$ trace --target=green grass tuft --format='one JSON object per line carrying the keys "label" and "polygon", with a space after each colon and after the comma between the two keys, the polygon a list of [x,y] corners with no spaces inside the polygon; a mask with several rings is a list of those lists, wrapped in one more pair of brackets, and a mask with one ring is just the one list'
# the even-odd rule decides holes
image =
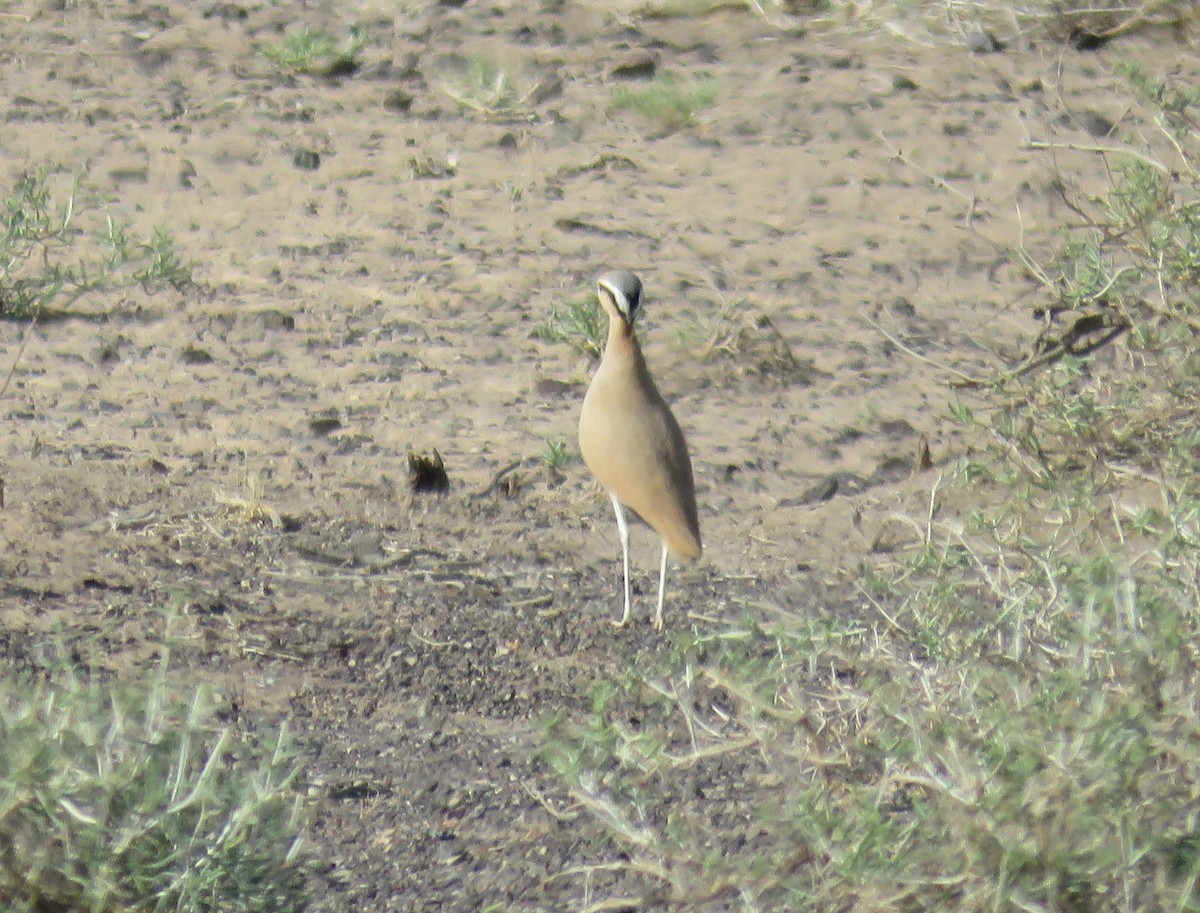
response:
{"label": "green grass tuft", "polygon": [[264,45],[260,52],[283,72],[322,76],[350,75],[361,67],[361,53],[369,41],[369,30],[361,26],[351,27],[347,41],[340,41],[329,32],[305,27],[289,32],[277,43]]}
{"label": "green grass tuft", "polygon": [[549,318],[536,330],[541,339],[552,342],[566,342],[578,351],[592,358],[600,358],[607,331],[608,319],[593,293],[586,292],[569,299],[563,307],[553,306]]}
{"label": "green grass tuft", "polygon": [[536,86],[529,88],[519,86],[512,69],[483,56],[471,56],[456,66],[448,68],[443,74],[441,83],[442,91],[462,108],[489,117],[504,118],[525,117],[529,115],[529,105],[537,90]]}
{"label": "green grass tuft", "polygon": [[66,910],[223,910],[247,913],[303,910],[309,897],[297,837],[300,811],[295,762],[283,732],[262,744],[221,724],[208,691],[182,692],[171,683],[165,655],[158,669],[116,680],[75,669],[64,659],[47,674],[0,673],[0,907],[15,911]]}
{"label": "green grass tuft", "polygon": [[661,134],[675,132],[695,123],[697,114],[714,103],[718,93],[716,81],[709,79],[682,81],[670,76],[658,76],[648,84],[639,87],[619,86],[612,91],[612,106],[619,110],[632,109],[652,123]]}
{"label": "green grass tuft", "polygon": [[552,470],[560,468],[573,460],[575,456],[568,447],[566,441],[560,437],[547,439],[539,454],[539,458],[545,467]]}

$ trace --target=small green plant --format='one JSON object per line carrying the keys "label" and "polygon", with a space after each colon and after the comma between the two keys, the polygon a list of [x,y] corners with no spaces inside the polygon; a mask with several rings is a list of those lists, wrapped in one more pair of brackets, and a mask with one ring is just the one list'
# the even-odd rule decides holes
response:
{"label": "small green plant", "polygon": [[593,358],[600,358],[609,320],[593,294],[584,293],[570,299],[563,307],[553,306],[549,317],[537,331],[540,338],[553,342],[566,342],[578,351]]}
{"label": "small green plant", "polygon": [[[90,293],[139,283],[147,292],[165,284],[181,292],[192,285],[191,269],[177,253],[173,239],[163,226],[156,227],[150,241],[131,246],[126,225],[98,207],[88,207],[89,196],[79,174],[71,176],[56,194],[51,172],[43,168],[21,174],[4,196],[3,213],[0,217],[0,319],[20,319],[70,311],[79,300]],[[96,216],[103,211],[102,223]]]}
{"label": "small green plant", "polygon": [[695,350],[700,357],[723,355],[736,356],[752,331],[751,320],[747,319],[748,314],[753,314],[748,299],[744,297],[734,300],[722,296],[718,307],[705,309],[697,315],[691,315],[676,332],[676,338],[682,346]]}
{"label": "small green plant", "polygon": [[149,288],[158,283],[165,283],[177,289],[185,288],[192,283],[191,269],[179,258],[172,238],[162,226],[156,226],[152,238],[143,245],[145,256],[145,265],[134,273],[135,277],[144,287]]}
{"label": "small green plant", "polygon": [[205,689],[186,693],[171,683],[166,653],[155,670],[114,679],[105,674],[81,671],[64,659],[45,674],[0,673],[0,907],[21,913],[45,910],[234,910],[250,913],[303,910],[309,897],[299,847],[300,808],[294,757],[283,734],[261,743],[217,722],[215,704]]}
{"label": "small green plant", "polygon": [[532,90],[524,91],[518,89],[510,69],[500,65],[485,57],[472,56],[460,65],[449,68],[442,78],[442,91],[462,107],[489,116],[510,116],[523,114],[528,104]]}
{"label": "small green plant", "polygon": [[341,42],[328,32],[306,27],[288,32],[279,43],[265,45],[261,50],[262,54],[284,72],[323,76],[351,75],[360,68],[360,56],[369,39],[369,30],[362,26],[351,26],[348,40]]}
{"label": "small green plant", "polygon": [[[1195,291],[1200,282],[1200,176],[1193,163],[1200,158],[1200,149],[1191,130],[1175,131],[1195,118],[1200,94],[1153,82],[1136,69],[1124,68],[1134,93],[1156,109],[1154,124],[1168,139],[1169,154],[1184,161],[1178,178],[1151,155],[1131,149],[1108,153],[1112,183],[1106,196],[1098,199],[1078,192],[1075,208],[1087,215],[1087,225],[1067,232],[1049,266],[1041,266],[1022,250],[1024,262],[1050,299],[1044,311],[1052,317],[1032,357],[999,385],[1009,398],[990,426],[993,432],[1043,465],[1048,473],[1085,461],[1100,466],[1116,459],[1159,471],[1161,452],[1199,428],[1193,401],[1200,374],[1190,341],[1200,328],[1200,300]],[[1094,368],[1086,356],[1122,336],[1143,368],[1130,376]]]}
{"label": "small green plant", "polygon": [[559,437],[548,438],[539,453],[539,457],[544,465],[549,469],[558,469],[572,460],[573,456],[564,438]]}
{"label": "small green plant", "polygon": [[717,96],[717,86],[714,80],[706,79],[682,81],[670,76],[658,76],[647,85],[638,87],[619,86],[614,89],[612,95],[612,106],[619,110],[632,109],[654,124],[661,133],[675,132],[694,123],[697,114],[714,103]]}

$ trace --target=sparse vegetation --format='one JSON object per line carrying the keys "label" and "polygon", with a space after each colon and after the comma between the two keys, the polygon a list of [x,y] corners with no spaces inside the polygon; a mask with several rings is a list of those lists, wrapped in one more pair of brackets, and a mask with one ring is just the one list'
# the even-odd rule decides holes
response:
{"label": "sparse vegetation", "polygon": [[501,117],[523,116],[536,88],[528,89],[518,88],[511,69],[481,56],[471,56],[457,66],[449,68],[442,76],[442,91],[462,107],[488,116]]}
{"label": "sparse vegetation", "polygon": [[710,633],[681,634],[671,666],[597,686],[591,716],[551,724],[545,757],[619,850],[618,868],[683,908],[978,910],[1192,910],[1200,907],[1200,757],[1195,644],[1200,642],[1200,416],[1195,409],[1200,379],[1194,341],[1200,322],[1200,181],[1193,95],[1129,70],[1131,83],[1146,105],[1134,136],[1148,136],[1161,124],[1161,144],[1109,155],[1114,183],[1105,199],[1075,198],[1081,226],[1066,233],[1050,266],[1018,252],[1044,290],[1047,333],[1032,346],[1036,357],[951,406],[977,442],[970,455],[930,483],[927,514],[897,519],[911,545],[863,564],[854,609],[813,605]]}
{"label": "sparse vegetation", "polygon": [[[1041,37],[1084,44],[1102,42],[1123,35],[1155,29],[1193,31],[1200,23],[1195,4],[1182,0],[1104,0],[1086,3],[1066,3],[1055,0],[1024,0],[1008,3],[994,3],[989,0],[790,0],[744,0],[745,8],[767,21],[781,25],[794,24],[843,27],[848,24],[871,30],[882,30],[920,44],[956,43],[989,48],[979,40],[989,35],[1002,42],[1022,36]],[[710,0],[664,0],[647,5],[646,12],[655,17],[686,15],[689,8],[699,14],[734,5]]]}
{"label": "sparse vegetation", "polygon": [[745,9],[753,7],[744,0],[652,0],[638,9],[638,16],[648,19],[684,19],[707,15],[721,9]]}
{"label": "sparse vegetation", "polygon": [[242,524],[268,526],[278,529],[284,528],[284,520],[282,514],[265,500],[265,482],[261,473],[251,473],[246,480],[246,495],[229,495],[218,493],[215,498],[233,520]]}
{"label": "sparse vegetation", "polygon": [[57,191],[50,172],[45,169],[23,173],[6,193],[0,233],[0,319],[21,319],[70,311],[79,300],[90,293],[124,287],[136,283],[148,291],[167,286],[181,291],[192,284],[191,268],[178,256],[173,239],[164,227],[156,226],[150,240],[134,245],[128,241],[129,226],[104,213],[102,223],[97,217],[101,210],[89,207],[88,195],[79,176],[64,177]]}
{"label": "sparse vegetation", "polygon": [[[361,85],[246,73],[228,50],[288,14],[269,4],[121,4],[42,4],[2,14],[11,58],[6,149],[78,148],[123,191],[108,211],[82,176],[51,171],[11,194],[0,261],[0,316],[14,317],[0,371],[6,435],[0,478],[0,909],[26,913],[300,910],[304,903],[295,757],[254,719],[287,715],[310,748],[322,857],[312,885],[323,909],[563,910],[1063,913],[1199,912],[1200,394],[1196,65],[1185,44],[1135,42],[1141,58],[1190,74],[1180,85],[1128,68],[1135,104],[1106,92],[1101,70],[1125,43],[1086,55],[1041,38],[993,56],[917,53],[839,34],[765,35],[753,15],[835,31],[850,22],[945,44],[971,35],[1129,29],[1196,14],[1196,3],[1088,4],[1109,22],[1083,23],[1083,5],[932,0],[732,0],[660,0],[671,16],[716,13],[706,22],[655,22],[567,3],[496,8],[455,2],[373,6],[389,59]],[[650,633],[658,543],[634,528],[635,618],[612,631],[621,578],[608,506],[569,471],[575,442],[528,433],[573,419],[584,386],[538,357],[575,351],[520,338],[530,330],[597,358],[607,321],[589,288],[537,312],[515,297],[610,259],[654,265],[665,301],[649,317],[693,348],[653,364],[693,443],[709,557],[696,569],[669,572],[668,633]],[[711,135],[666,151],[631,134],[662,129],[652,114],[619,113],[605,81],[691,63],[720,76],[721,118],[710,126],[703,108],[681,120]],[[950,406],[963,434],[943,437],[925,379],[905,381],[905,358],[977,367],[1037,295],[1042,335],[1023,362],[958,391]],[[134,674],[156,638],[144,601],[166,592],[187,609],[186,669]],[[1017,237],[1008,201],[1020,198],[1027,218],[1061,210],[1060,190],[1075,209],[1060,240],[1030,224],[1026,287],[986,240]],[[864,475],[911,439],[880,427],[907,417],[933,436],[937,468],[895,485]],[[535,116],[519,79],[538,65],[577,81],[542,124],[494,129],[471,121]],[[516,67],[489,71],[451,103],[429,66],[467,48],[487,48]],[[187,244],[137,214],[162,211],[165,169],[195,170],[203,172],[170,208],[204,223]],[[222,288],[160,316],[140,303],[188,285],[200,243]],[[1061,183],[1001,147],[1035,130],[1047,112]],[[37,640],[48,619],[104,635],[86,660]],[[1096,198],[1102,168],[1071,185],[1072,141],[1130,152],[1102,154],[1115,184]],[[869,139],[881,122],[937,180],[900,175]],[[359,67],[359,53],[328,67],[302,48],[290,64],[258,58],[261,71],[333,75]],[[888,316],[911,354],[864,336],[853,311],[864,302]],[[829,381],[801,395],[740,379],[809,376],[814,353]],[[129,309],[101,325],[36,326],[31,316]],[[449,486],[442,460],[404,447],[454,447],[452,495],[416,497]],[[529,718],[558,711],[537,766]],[[730,297],[706,311],[693,283],[706,272]],[[963,220],[926,194],[968,187]],[[839,491],[810,507],[813,465]],[[593,29],[607,40],[590,59],[578,42]]]}
{"label": "sparse vegetation", "polygon": [[215,704],[204,688],[184,693],[171,680],[166,653],[156,670],[116,680],[98,670],[80,671],[59,649],[49,671],[22,675],[9,669],[0,674],[0,907],[14,911],[59,910],[299,911],[307,905],[307,891],[298,842],[300,811],[294,760],[283,733],[263,745],[218,722]]}
{"label": "sparse vegetation", "polygon": [[284,72],[328,77],[350,75],[361,67],[361,54],[369,40],[369,30],[361,26],[351,26],[348,38],[342,42],[327,31],[305,27],[286,33],[279,43],[264,45],[261,50],[262,54]]}
{"label": "sparse vegetation", "polygon": [[612,106],[619,110],[632,109],[652,123],[657,130],[663,133],[671,133],[693,124],[698,113],[714,103],[717,96],[717,85],[713,79],[682,80],[672,76],[661,75],[643,86],[616,86],[612,93]]}
{"label": "sparse vegetation", "polygon": [[686,321],[676,333],[679,344],[690,350],[695,357],[711,362],[724,361],[734,376],[753,376],[783,384],[810,383],[817,372],[811,360],[797,358],[785,336],[779,332],[768,315],[754,309],[746,298],[729,300],[721,296],[717,305]]}
{"label": "sparse vegetation", "polygon": [[608,326],[607,317],[592,292],[584,292],[570,299],[561,307],[554,305],[548,318],[537,331],[541,339],[553,342],[566,342],[578,351],[592,358],[600,358]]}
{"label": "sparse vegetation", "polygon": [[566,441],[562,437],[547,438],[543,447],[539,453],[539,457],[545,467],[549,469],[558,469],[571,461],[575,457],[568,448]]}
{"label": "sparse vegetation", "polygon": [[192,283],[191,269],[180,258],[175,248],[174,240],[162,226],[156,226],[152,237],[141,246],[143,265],[134,272],[135,278],[145,287],[150,287],[158,283],[165,283],[177,289],[184,288]]}

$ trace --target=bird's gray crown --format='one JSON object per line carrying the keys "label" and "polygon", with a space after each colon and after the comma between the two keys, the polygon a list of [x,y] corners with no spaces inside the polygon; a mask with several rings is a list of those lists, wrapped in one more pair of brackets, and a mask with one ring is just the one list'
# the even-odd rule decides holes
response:
{"label": "bird's gray crown", "polygon": [[631,323],[641,305],[642,293],[642,284],[636,275],[627,270],[613,270],[604,273],[597,278],[597,286],[611,292],[617,306]]}

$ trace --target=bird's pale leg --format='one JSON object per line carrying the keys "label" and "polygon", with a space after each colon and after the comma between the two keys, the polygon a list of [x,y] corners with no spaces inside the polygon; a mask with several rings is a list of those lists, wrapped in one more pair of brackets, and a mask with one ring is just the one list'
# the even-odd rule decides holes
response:
{"label": "bird's pale leg", "polygon": [[629,540],[628,530],[623,506],[615,494],[610,495],[616,517],[623,556],[624,608],[623,614],[620,621],[614,622],[614,626],[621,627],[627,623],[631,610],[631,598]]}
{"label": "bird's pale leg", "polygon": [[662,550],[662,556],[660,570],[660,577],[657,606],[654,621],[654,627],[658,630],[662,630],[664,625],[663,618],[663,611],[665,599],[665,585],[668,555],[668,551],[665,541]]}

